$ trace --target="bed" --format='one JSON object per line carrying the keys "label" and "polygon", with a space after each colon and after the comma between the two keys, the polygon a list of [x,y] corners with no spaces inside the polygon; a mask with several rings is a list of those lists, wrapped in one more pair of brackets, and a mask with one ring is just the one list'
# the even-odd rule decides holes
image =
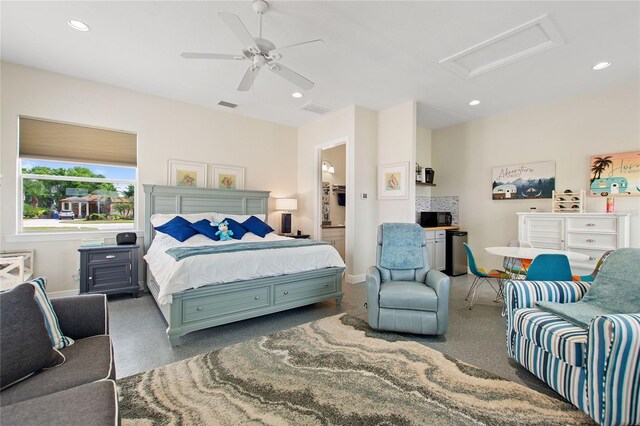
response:
{"label": "bed", "polygon": [[[282,275],[255,278],[239,281],[216,283],[216,278],[211,278],[211,283],[200,287],[171,292],[170,297],[161,294],[161,287],[151,271],[147,262],[146,284],[167,323],[167,333],[171,346],[179,344],[180,337],[190,332],[273,313],[332,299],[339,305],[343,297],[342,286],[344,266],[327,267]],[[233,215],[267,215],[269,191],[231,190],[145,185],[145,210],[144,249],[147,254],[156,235],[150,217],[158,214],[192,214],[212,212]]]}

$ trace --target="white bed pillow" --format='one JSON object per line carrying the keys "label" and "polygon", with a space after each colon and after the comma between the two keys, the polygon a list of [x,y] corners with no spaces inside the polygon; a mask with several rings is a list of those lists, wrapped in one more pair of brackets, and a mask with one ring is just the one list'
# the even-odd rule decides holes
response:
{"label": "white bed pillow", "polygon": [[234,220],[240,223],[242,223],[252,216],[255,216],[262,221],[265,222],[266,216],[266,214],[243,215],[226,214],[222,213],[216,213],[216,221],[219,222],[225,219],[225,218],[229,218]]}
{"label": "white bed pillow", "polygon": [[204,212],[206,213],[184,214],[155,214],[150,217],[150,221],[154,228],[162,225],[168,222],[177,216],[180,216],[192,223],[194,223],[200,220],[205,219],[212,221],[217,221],[216,216],[217,218],[218,213],[214,212]]}

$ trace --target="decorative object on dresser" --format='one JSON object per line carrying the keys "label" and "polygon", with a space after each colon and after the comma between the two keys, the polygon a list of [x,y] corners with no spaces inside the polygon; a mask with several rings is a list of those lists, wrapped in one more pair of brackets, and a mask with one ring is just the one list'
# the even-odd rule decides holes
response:
{"label": "decorative object on dresser", "polygon": [[380,165],[378,167],[378,199],[404,199],[408,198],[408,184],[409,162],[398,162],[400,163],[395,163]]}
{"label": "decorative object on dresser", "polygon": [[534,248],[547,248],[579,253],[589,256],[587,261],[570,261],[575,275],[588,274],[592,272],[598,260],[606,251],[621,248],[629,247],[629,220],[630,214],[626,213],[539,213],[519,212],[518,217],[518,239],[530,242]]}
{"label": "decorative object on dresser", "polygon": [[625,153],[607,154],[599,155],[591,157],[590,168],[591,173],[590,180],[590,195],[604,197],[619,196],[640,195],[640,159],[640,151],[634,151]]}
{"label": "decorative object on dresser", "polygon": [[200,187],[206,187],[207,178],[206,175],[207,168],[206,163],[193,162],[178,160],[168,160],[168,185],[173,186]]}
{"label": "decorative object on dresser", "polygon": [[245,186],[245,169],[242,167],[218,165],[211,165],[212,169],[211,176],[211,187],[216,189],[237,190],[243,190]]}
{"label": "decorative object on dresser", "polygon": [[553,191],[552,202],[552,207],[551,211],[557,213],[570,212],[581,213],[585,212],[585,190],[580,190],[578,193],[568,189],[563,192],[557,192]]}
{"label": "decorative object on dresser", "polygon": [[[147,286],[167,323],[167,335],[172,346],[178,345],[180,336],[194,331],[333,299],[340,305],[343,296],[342,281],[345,265],[332,248],[325,244],[317,246],[320,254],[308,270],[301,272],[285,272],[281,275],[256,277],[249,271],[244,271],[242,276],[251,277],[224,281],[217,273],[207,282],[207,273],[202,274],[200,282],[186,281],[174,274],[165,274],[169,279],[155,277],[151,265],[168,255],[161,248],[161,238],[156,235],[152,221],[154,217],[163,216],[166,220],[183,215],[204,218],[225,217],[238,218],[242,215],[255,216],[267,221],[269,191],[207,189],[150,185],[143,184],[145,195],[145,235],[144,239],[147,265]],[[280,267],[289,269],[301,267],[297,256],[291,256],[290,251],[285,259],[279,254]],[[197,255],[173,264],[179,272],[199,261]],[[243,259],[265,252],[279,252],[275,250],[239,251]],[[203,262],[216,266],[209,258],[201,256],[197,267],[204,267]],[[153,253],[155,247],[159,247],[160,253]],[[268,253],[271,259],[277,253]],[[179,286],[184,281],[188,286]],[[158,268],[157,274],[164,273]]]}
{"label": "decorative object on dresser", "polygon": [[290,211],[294,211],[297,210],[297,199],[293,198],[280,198],[275,200],[275,210],[282,211],[281,216],[281,233],[286,234],[291,234],[291,215]]}
{"label": "decorative object on dresser", "polygon": [[0,252],[0,291],[8,290],[28,280],[33,274],[33,270],[34,250],[23,250],[21,251],[4,251]]}
{"label": "decorative object on dresser", "polygon": [[529,199],[552,198],[552,192],[555,188],[555,161],[545,161],[547,162],[528,163],[497,167],[494,167],[492,171],[492,200],[498,200]]}
{"label": "decorative object on dresser", "polygon": [[139,293],[138,276],[138,255],[139,245],[117,245],[115,246],[91,247],[82,247],[78,249],[80,253],[80,293],[96,293],[107,294],[130,293],[137,298]]}

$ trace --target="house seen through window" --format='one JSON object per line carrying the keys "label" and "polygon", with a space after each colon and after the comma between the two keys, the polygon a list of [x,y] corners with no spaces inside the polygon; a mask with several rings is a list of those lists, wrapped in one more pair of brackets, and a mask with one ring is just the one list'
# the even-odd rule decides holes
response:
{"label": "house seen through window", "polygon": [[23,202],[18,205],[22,232],[60,232],[130,230],[135,229],[135,191],[137,174],[135,152],[135,135],[127,133],[52,122],[20,117],[19,180]]}

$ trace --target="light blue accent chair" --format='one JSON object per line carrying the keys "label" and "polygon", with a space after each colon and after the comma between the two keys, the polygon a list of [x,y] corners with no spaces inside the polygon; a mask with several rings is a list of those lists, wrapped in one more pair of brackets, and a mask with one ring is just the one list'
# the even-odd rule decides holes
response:
{"label": "light blue accent chair", "polygon": [[573,276],[571,272],[571,268],[567,256],[560,254],[541,254],[536,257],[531,264],[526,274],[526,281],[569,281],[573,280]]}
{"label": "light blue accent chair", "polygon": [[[606,258],[593,282],[567,281],[507,281],[505,288],[507,323],[506,343],[508,356],[514,359],[559,394],[591,417],[599,424],[607,426],[640,425],[640,249],[626,248],[614,251]],[[586,326],[567,314],[565,306],[570,308],[580,304],[577,313],[592,312]],[[624,307],[609,308],[595,305],[593,301],[613,301]],[[543,308],[550,305],[558,314]]]}
{"label": "light blue accent chair", "polygon": [[[430,269],[424,231],[419,224],[392,224],[395,228],[396,234],[392,241],[385,241],[385,235],[391,240],[383,231],[385,224],[378,226],[377,242],[376,265],[369,268],[366,275],[367,291],[368,322],[373,329],[429,335],[444,335],[448,327],[448,313],[450,278],[442,272]],[[420,267],[405,269],[392,269],[381,266],[381,260],[384,265],[383,253],[386,245],[397,248],[399,242],[411,247],[410,249],[421,256]],[[404,234],[404,238],[396,237]]]}

